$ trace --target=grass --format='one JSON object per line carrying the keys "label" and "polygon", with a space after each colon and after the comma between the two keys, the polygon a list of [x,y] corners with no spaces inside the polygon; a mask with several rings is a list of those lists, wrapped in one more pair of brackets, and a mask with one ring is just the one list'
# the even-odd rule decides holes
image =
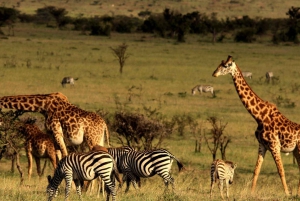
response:
{"label": "grass", "polygon": [[216,0],[212,1],[206,0],[162,0],[158,1],[154,0],[111,0],[97,1],[99,0],[91,1],[85,0],[67,1],[51,0],[27,1],[12,0],[8,1],[2,0],[0,2],[2,6],[10,7],[14,6],[22,12],[32,14],[34,14],[37,9],[46,6],[55,6],[60,8],[64,8],[68,11],[70,16],[76,17],[82,15],[86,17],[108,15],[125,15],[137,17],[139,12],[144,11],[150,11],[153,13],[161,13],[165,7],[182,13],[186,13],[196,11],[209,15],[214,12],[218,14],[218,17],[223,18],[241,17],[244,15],[252,16],[253,18],[257,17],[270,18],[286,18],[286,13],[291,6],[298,6],[298,0],[283,1],[281,0],[268,0],[264,1],[256,0],[247,1],[239,0],[233,0],[229,1],[225,0]]}
{"label": "grass", "polygon": [[[230,190],[230,200],[296,200],[297,182],[299,174],[297,166],[293,165],[291,156],[282,156],[287,178],[287,182],[293,193],[292,197],[285,197],[275,164],[269,152],[267,154],[258,181],[258,185],[254,196],[250,196],[251,179],[257,156],[258,143],[254,136],[256,124],[240,102],[229,75],[216,78],[211,77],[212,73],[222,60],[226,59],[228,54],[232,55],[242,70],[253,71],[253,79],[247,81],[256,93],[265,100],[272,102],[280,95],[296,103],[294,108],[280,107],[280,111],[293,121],[300,122],[299,113],[299,90],[290,88],[300,84],[298,80],[299,46],[293,45],[281,45],[275,46],[267,42],[250,44],[234,43],[230,42],[213,44],[205,42],[198,36],[188,36],[186,43],[178,44],[171,40],[162,39],[143,34],[114,34],[110,37],[99,37],[85,36],[73,31],[60,31],[32,25],[17,24],[15,28],[16,36],[1,40],[0,67],[0,96],[25,94],[48,93],[60,91],[66,95],[71,102],[86,110],[93,111],[101,109],[111,112],[116,111],[116,100],[127,105],[126,109],[143,111],[143,106],[159,109],[162,115],[170,118],[174,115],[181,115],[186,114],[200,117],[199,121],[205,122],[203,128],[207,130],[211,128],[205,121],[207,117],[212,115],[221,118],[223,122],[229,122],[224,133],[232,139],[227,150],[227,159],[232,160],[238,164],[234,183]],[[157,176],[143,181],[142,188],[138,191],[131,189],[128,194],[120,193],[117,200],[205,200],[209,199],[210,179],[209,173],[212,157],[207,147],[203,142],[201,153],[194,153],[194,138],[187,129],[182,137],[175,133],[163,143],[163,147],[168,149],[183,162],[187,170],[179,174],[175,163],[172,171],[176,184],[176,193],[163,193],[164,186],[162,180]],[[25,186],[19,187],[19,178],[17,173],[13,174],[9,173],[10,163],[3,158],[0,162],[0,177],[2,185],[0,187],[0,200],[35,200],[46,199],[45,189],[47,185],[45,176],[40,180],[34,175],[31,181],[25,180]],[[127,43],[130,56],[126,62],[123,75],[119,75],[119,67],[109,47],[115,47],[123,43]],[[189,90],[198,84],[212,84],[216,92],[216,98],[207,93],[192,96]],[[268,85],[259,80],[266,72],[272,70],[275,76],[279,76],[280,83],[276,85]],[[80,78],[75,83],[75,87],[62,88],[60,84],[61,80],[64,76],[71,76]],[[129,90],[133,85],[142,89],[133,90],[133,98],[129,101]],[[96,193],[89,195],[84,195],[84,200],[96,200]],[[26,157],[22,155],[22,168],[26,173]],[[216,186],[213,200],[220,200],[219,192]],[[112,140],[114,146],[119,145],[113,133]],[[71,199],[76,201],[77,197],[73,189]],[[186,97],[180,97],[177,93],[187,92]],[[145,37],[147,41],[141,42],[140,37]],[[26,67],[29,59],[32,66]],[[63,192],[58,199],[63,199]],[[48,168],[48,174],[53,172]]]}

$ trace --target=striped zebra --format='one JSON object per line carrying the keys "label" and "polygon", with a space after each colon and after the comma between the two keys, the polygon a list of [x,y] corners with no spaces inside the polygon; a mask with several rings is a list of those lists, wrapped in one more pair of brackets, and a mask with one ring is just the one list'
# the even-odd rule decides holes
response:
{"label": "striped zebra", "polygon": [[243,77],[244,77],[247,78],[245,77],[252,79],[252,72],[244,71],[246,72],[242,72]]}
{"label": "striped zebra", "polygon": [[65,200],[67,200],[70,192],[71,184],[73,180],[76,186],[76,190],[78,195],[81,201],[81,186],[83,185],[83,181],[90,181],[100,176],[106,185],[105,189],[107,192],[107,196],[106,200],[108,201],[111,193],[112,195],[112,200],[115,201],[116,199],[115,181],[114,176],[121,183],[117,169],[114,161],[111,155],[106,152],[100,151],[90,151],[92,152],[78,154],[76,153],[72,153],[60,160],[54,174],[53,179],[49,174],[48,179],[49,184],[47,185],[48,201],[52,200],[54,195],[56,196],[59,184],[60,184],[64,178],[66,182],[65,195]]}
{"label": "striped zebra", "polygon": [[75,82],[75,80],[78,80],[79,78],[68,77],[64,77],[61,82],[63,88],[64,87],[65,87],[66,84],[71,84],[69,85],[74,86]]}
{"label": "striped zebra", "polygon": [[[127,146],[122,146],[124,147],[112,148],[107,148],[108,152],[108,153],[112,155],[116,163],[119,173],[123,174],[122,167],[122,162],[123,156],[127,154],[127,153],[131,151],[135,151],[135,149],[131,147]],[[127,178],[126,181],[126,193],[129,190],[130,182],[131,181],[130,178]],[[136,176],[136,184],[137,182],[139,189],[141,186],[140,177]]]}
{"label": "striped zebra", "polygon": [[201,95],[203,92],[211,92],[212,95],[214,95],[214,91],[213,86],[207,85],[195,85],[197,86],[193,87],[191,91],[192,91],[192,95],[195,95],[196,93],[197,90]]}
{"label": "striped zebra", "polygon": [[[136,181],[138,181],[140,177],[146,178],[151,177],[157,174],[158,175],[163,178],[165,184],[167,189],[169,183],[171,183],[173,191],[174,189],[174,179],[170,174],[170,170],[172,165],[173,159],[177,161],[177,164],[180,172],[184,168],[182,163],[173,155],[168,151],[164,149],[158,149],[154,150],[138,151],[131,150],[126,153],[119,158],[121,165],[121,170],[123,174],[123,182],[128,180],[132,182],[135,189],[137,189]],[[129,189],[129,184],[125,191],[126,193]]]}
{"label": "striped zebra", "polygon": [[273,78],[274,77],[273,72],[269,72],[271,71],[267,72],[266,73],[265,77],[266,75],[266,82],[269,83]]}
{"label": "striped zebra", "polygon": [[215,183],[219,180],[219,186],[222,199],[224,199],[223,194],[223,184],[225,180],[226,188],[226,192],[227,198],[229,198],[229,194],[228,187],[229,189],[229,184],[232,184],[234,175],[235,168],[238,166],[236,164],[230,161],[225,161],[218,159],[214,161],[213,161],[211,165],[211,182],[210,197],[212,197],[212,193],[214,184]]}

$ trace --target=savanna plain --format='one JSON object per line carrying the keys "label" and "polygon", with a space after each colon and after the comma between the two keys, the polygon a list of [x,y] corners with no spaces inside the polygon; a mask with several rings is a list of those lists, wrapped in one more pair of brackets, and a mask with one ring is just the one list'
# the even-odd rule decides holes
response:
{"label": "savanna plain", "polygon": [[[292,121],[300,123],[299,107],[300,95],[299,45],[291,44],[274,45],[262,37],[254,43],[236,43],[229,41],[213,44],[198,36],[187,36],[186,43],[177,43],[171,39],[163,39],[146,34],[113,34],[109,37],[99,37],[82,35],[78,32],[67,30],[63,31],[30,24],[16,24],[15,29],[15,36],[0,40],[0,89],[0,96],[60,92],[66,95],[70,102],[85,110],[92,111],[103,110],[113,114],[121,104],[125,110],[142,112],[143,107],[155,109],[167,118],[177,115],[190,115],[197,118],[208,133],[212,126],[205,120],[211,116],[217,116],[223,123],[228,123],[224,132],[231,140],[226,151],[226,158],[237,163],[234,181],[230,188],[230,200],[299,200],[296,196],[299,179],[299,169],[293,162],[292,154],[287,156],[282,154],[286,177],[292,196],[286,197],[272,156],[267,152],[258,181],[255,193],[251,194],[251,180],[258,153],[258,143],[254,135],[257,124],[243,106],[236,92],[230,75],[213,78],[212,74],[221,61],[231,54],[242,71],[251,71],[254,78],[246,80],[256,94],[265,100],[278,104],[279,110]],[[119,191],[117,199],[121,201],[149,200],[174,200],[178,201],[201,200],[209,200],[210,182],[210,165],[212,161],[212,155],[203,140],[201,152],[195,152],[195,136],[187,129],[182,137],[175,132],[163,142],[162,147],[167,149],[177,157],[185,166],[186,170],[179,173],[175,162],[172,167],[172,174],[175,180],[176,191],[164,192],[163,180],[158,176],[142,180],[142,188],[136,191],[132,186],[127,194]],[[17,170],[13,175],[10,171],[10,161],[3,158],[0,162],[0,200],[14,200],[23,201],[46,200],[47,174],[53,174],[52,166],[47,167],[45,177],[39,179],[34,168],[31,180],[27,180],[27,157],[22,154],[21,161],[22,168],[25,173],[24,185],[20,186],[20,179]],[[127,52],[129,56],[125,64],[123,73],[119,74],[119,65],[110,48],[124,43],[128,45]],[[191,89],[197,84],[208,84],[214,87],[215,97],[208,93],[191,95]],[[64,76],[71,76],[78,79],[73,87],[67,85],[64,89],[60,83]],[[274,84],[265,84],[265,75],[266,71],[272,71],[279,81]],[[83,194],[83,200],[102,199],[94,192]],[[112,146],[120,146],[116,134],[111,132]],[[62,182],[57,200],[64,199],[64,182]],[[216,185],[212,200],[221,200],[219,190]],[[78,200],[74,188],[70,195],[70,200]],[[218,151],[217,158],[221,157]]]}

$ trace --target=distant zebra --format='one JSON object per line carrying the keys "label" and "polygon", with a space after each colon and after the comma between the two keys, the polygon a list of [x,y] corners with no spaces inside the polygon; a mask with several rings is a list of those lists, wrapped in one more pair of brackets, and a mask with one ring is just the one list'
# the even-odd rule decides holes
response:
{"label": "distant zebra", "polygon": [[266,78],[266,82],[269,83],[273,78],[274,77],[273,72],[266,72],[266,76],[265,74]]}
{"label": "distant zebra", "polygon": [[235,168],[238,166],[236,164],[230,161],[225,161],[218,159],[217,158],[211,165],[211,182],[210,197],[212,197],[212,193],[214,184],[215,183],[219,180],[219,186],[222,199],[224,199],[223,194],[223,183],[225,180],[226,188],[226,194],[228,199],[229,197],[229,184],[232,184],[234,175]]}
{"label": "distant zebra", "polygon": [[212,95],[214,95],[214,90],[212,86],[208,85],[197,85],[193,88],[192,89],[192,95],[195,95],[196,93],[197,90],[201,95],[203,92],[211,92]]}
{"label": "distant zebra", "polygon": [[73,81],[80,79],[78,78],[68,77],[64,77],[61,82],[63,88],[64,87],[65,87],[66,84],[71,84],[69,85],[74,86],[75,82]]}
{"label": "distant zebra", "polygon": [[[174,178],[170,175],[170,171],[172,164],[174,158],[177,162],[177,164],[180,172],[184,168],[182,163],[173,155],[165,149],[155,149],[157,150],[137,151],[131,150],[122,156],[121,161],[121,169],[123,173],[123,182],[128,179],[132,182],[134,187],[137,188],[136,183],[137,179],[140,177],[148,178],[153,176],[156,174],[163,178],[166,188],[170,182],[174,191]],[[129,185],[125,191],[126,193],[129,189]]]}
{"label": "distant zebra", "polygon": [[251,79],[252,79],[252,72],[250,72],[244,71],[246,72],[242,72],[243,77],[247,78],[245,77],[247,77]]}
{"label": "distant zebra", "polygon": [[48,201],[51,201],[57,193],[58,187],[64,178],[66,182],[65,195],[65,200],[67,200],[70,192],[71,184],[73,180],[76,186],[76,190],[78,195],[81,201],[81,186],[83,185],[83,181],[89,181],[94,179],[100,176],[106,185],[105,189],[107,192],[107,201],[109,200],[110,193],[112,196],[112,200],[115,201],[116,199],[115,181],[114,176],[121,183],[117,169],[114,161],[111,155],[106,152],[100,151],[91,152],[87,153],[82,153],[80,154],[72,153],[60,160],[60,161],[55,171],[53,178],[49,175],[48,180],[49,183],[47,187]]}

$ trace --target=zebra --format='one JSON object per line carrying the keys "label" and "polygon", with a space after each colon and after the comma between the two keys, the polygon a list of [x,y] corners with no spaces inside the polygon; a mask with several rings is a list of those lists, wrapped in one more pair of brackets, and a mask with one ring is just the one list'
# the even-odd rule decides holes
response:
{"label": "zebra", "polygon": [[116,197],[115,183],[114,176],[120,183],[122,182],[119,177],[118,171],[116,167],[115,163],[111,155],[106,152],[100,151],[90,151],[92,152],[77,154],[79,153],[72,153],[60,160],[58,164],[53,177],[48,176],[48,184],[47,189],[48,197],[48,201],[51,201],[57,194],[58,187],[64,178],[66,182],[65,195],[65,201],[68,198],[72,181],[73,179],[76,186],[76,190],[78,195],[81,201],[81,186],[83,185],[83,181],[87,180],[88,181],[92,180],[100,176],[104,182],[106,186],[107,196],[106,200],[108,201],[111,193],[112,195],[112,200],[115,201]]}
{"label": "zebra", "polygon": [[252,79],[252,72],[244,71],[246,72],[242,72],[243,77],[247,78],[245,77],[247,77],[251,79]]}
{"label": "zebra", "polygon": [[[141,177],[146,178],[151,177],[157,174],[163,178],[166,188],[167,188],[169,183],[173,184],[172,185],[172,189],[175,190],[174,184],[174,180],[170,173],[171,166],[174,158],[176,160],[180,172],[184,168],[182,163],[173,155],[168,151],[164,149],[156,149],[154,150],[138,151],[130,150],[125,154],[124,154],[119,158],[121,165],[121,170],[123,174],[123,182],[129,179],[133,184],[134,188],[137,189],[136,182]],[[129,184],[125,191],[128,192],[129,188]]]}
{"label": "zebra", "polygon": [[[112,148],[108,148],[107,147],[108,153],[112,155],[116,163],[118,171],[122,174],[123,173],[122,168],[122,162],[123,156],[127,154],[127,153],[131,151],[135,151],[135,149],[131,147],[127,146],[122,146],[124,147]],[[130,178],[127,178],[126,181],[126,193],[129,189],[130,183]],[[136,176],[136,184],[137,182],[139,189],[141,186],[140,177]]]}
{"label": "zebra", "polygon": [[66,84],[71,84],[69,85],[74,86],[75,81],[74,83],[74,81],[80,79],[78,78],[68,77],[64,77],[61,82],[63,88],[64,87],[65,87]]}
{"label": "zebra", "polygon": [[265,75],[266,77],[266,82],[269,83],[270,81],[271,80],[272,80],[274,76],[273,74],[274,73],[270,71],[265,73],[267,74]]}
{"label": "zebra", "polygon": [[229,190],[228,192],[229,184],[233,183],[234,172],[237,166],[238,165],[230,161],[225,161],[220,159],[216,159],[218,160],[213,161],[211,165],[211,182],[210,197],[212,197],[212,193],[214,184],[215,183],[219,180],[219,186],[222,199],[224,199],[223,196],[223,183],[225,180],[226,188],[226,194],[228,199],[229,197]]}
{"label": "zebra", "polygon": [[214,91],[213,86],[207,85],[196,85],[196,86],[192,88],[192,95],[195,95],[196,93],[197,90],[201,95],[203,92],[211,92],[212,95],[214,95]]}

